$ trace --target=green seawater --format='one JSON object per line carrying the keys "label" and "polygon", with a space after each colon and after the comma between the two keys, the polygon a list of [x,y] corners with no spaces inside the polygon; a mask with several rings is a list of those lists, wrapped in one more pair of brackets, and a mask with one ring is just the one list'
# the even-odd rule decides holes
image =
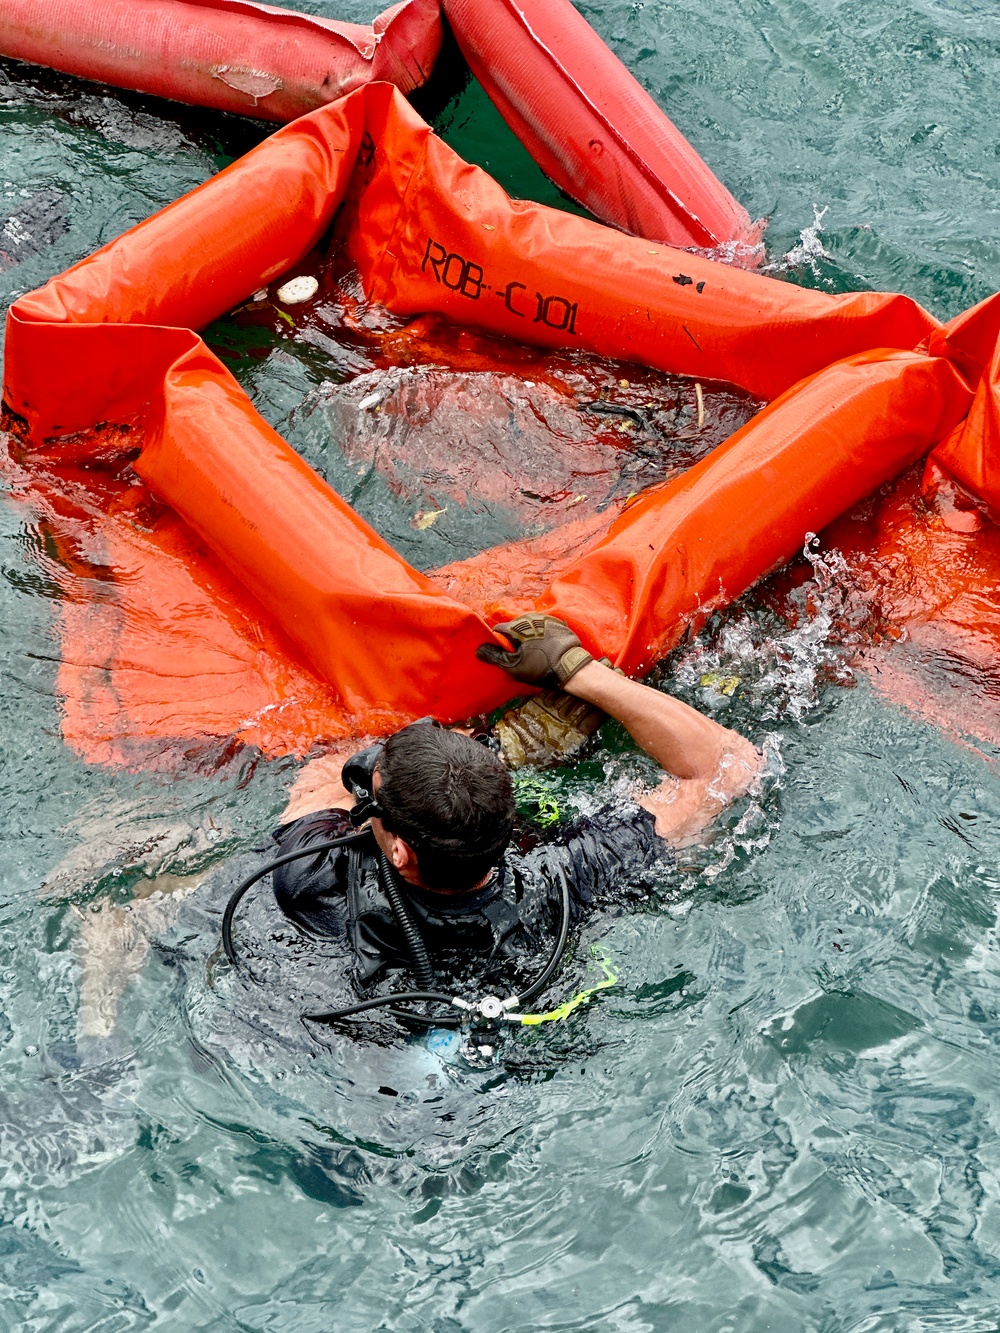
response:
{"label": "green seawater", "polygon": [[[251,992],[209,988],[206,971],[177,961],[212,948],[131,897],[158,873],[191,874],[264,845],[296,766],[243,753],[194,754],[183,776],[86,767],[59,739],[57,592],[43,535],[19,507],[1,506],[3,890],[0,923],[0,1329],[44,1331],[194,1330],[641,1331],[994,1331],[1000,1323],[1000,1004],[998,757],[985,745],[960,745],[881,700],[836,637],[839,565],[823,556],[804,572],[818,615],[785,624],[754,594],[669,664],[661,680],[769,745],[775,775],[757,804],[736,811],[700,860],[665,874],[655,902],[592,925],[620,981],[564,1023],[515,1036],[498,1067],[468,1071],[424,1047],[279,1040],[237,1022]],[[948,317],[1000,287],[1000,135],[993,109],[1000,78],[1000,12],[981,3],[722,1],[714,6],[633,2],[583,10],[751,213],[766,216],[775,275],[832,290],[899,288]],[[33,251],[0,273],[4,305],[200,182],[267,132],[265,127],[120,94],[6,63],[0,67],[0,205],[33,236]],[[443,135],[517,194],[559,203],[475,85],[442,94],[433,113]],[[106,1038],[79,1039],[80,939],[110,928],[154,940]],[[310,441],[297,408],[329,372],[314,347],[283,341],[239,373],[264,415],[304,448]],[[614,733],[580,770],[544,778],[565,808],[595,809],[644,765]],[[699,683],[708,675],[741,677],[732,697]],[[325,0],[312,11],[369,19]]]}

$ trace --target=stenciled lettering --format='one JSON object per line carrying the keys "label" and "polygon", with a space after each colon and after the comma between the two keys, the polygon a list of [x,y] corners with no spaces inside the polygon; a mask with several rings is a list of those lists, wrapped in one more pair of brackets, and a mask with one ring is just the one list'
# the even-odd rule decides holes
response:
{"label": "stenciled lettering", "polygon": [[565,298],[554,295],[543,297],[541,293],[536,292],[536,312],[532,322],[536,323],[540,322],[553,329],[575,333],[575,323],[579,303],[571,303]]}
{"label": "stenciled lettering", "polygon": [[429,261],[438,282],[441,282],[440,267],[447,259],[447,252],[444,247],[429,237],[420,271],[424,272]]}
{"label": "stenciled lettering", "polygon": [[483,287],[484,272],[482,267],[455,252],[448,253],[444,246],[429,237],[420,271],[425,271],[429,262],[436,281],[472,300],[479,300]]}
{"label": "stenciled lettering", "polygon": [[376,145],[370,133],[366,130],[362,137],[357,157],[358,165],[364,168],[371,166],[374,161],[376,154]]}
{"label": "stenciled lettering", "polygon": [[513,302],[513,295],[515,291],[522,291],[526,290],[526,285],[520,282],[512,281],[507,284],[502,293],[506,309],[513,315],[524,318],[525,312],[516,308]]}
{"label": "stenciled lettering", "polygon": [[[530,310],[527,284],[516,279],[508,281],[504,287],[491,288],[485,281],[484,267],[457,252],[452,251],[432,237],[428,237],[420,269],[422,273],[430,269],[437,283],[472,300],[479,300],[483,293],[492,291],[503,301],[506,311],[518,318],[527,318]],[[535,296],[536,308],[531,320],[557,331],[562,331],[575,335],[578,303],[556,294],[545,295],[536,291]]]}

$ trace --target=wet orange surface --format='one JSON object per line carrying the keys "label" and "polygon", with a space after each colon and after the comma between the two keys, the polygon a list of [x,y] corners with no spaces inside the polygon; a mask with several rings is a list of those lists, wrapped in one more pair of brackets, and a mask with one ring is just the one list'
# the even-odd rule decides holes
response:
{"label": "wet orange surface", "polygon": [[[348,711],[242,584],[170,508],[156,500],[132,469],[144,427],[140,422],[130,429],[108,428],[26,453],[15,436],[4,436],[3,470],[10,497],[24,505],[39,535],[38,558],[58,590],[59,686],[65,740],[89,762],[171,768],[233,744],[254,746],[267,756],[300,755],[339,737],[383,733],[407,719],[388,710]],[[331,282],[321,324],[328,333],[353,339],[379,367],[426,365],[524,380],[527,393],[539,386],[573,401],[583,385],[585,399],[601,400],[609,366],[598,362],[585,364],[450,325],[435,316],[365,328],[362,308],[343,283]],[[561,570],[608,525],[608,510],[579,506],[543,535],[489,550],[429,574],[436,586],[489,615],[497,608],[497,589],[504,589],[503,607],[532,604]],[[759,404],[730,386],[706,384],[701,392],[711,411],[699,426],[694,385],[631,366],[627,389],[614,380],[616,403],[646,402],[651,392],[679,411],[687,407],[666,452],[666,475],[678,474],[750,417]],[[611,475],[620,455],[633,449],[632,433],[615,428],[628,418],[596,419],[590,467]],[[518,476],[484,476],[484,485],[508,493],[517,507]],[[236,315],[243,323],[273,321],[274,307],[262,304]]]}
{"label": "wet orange surface", "polygon": [[[881,293],[827,295],[642,242],[541,206],[511,201],[485,173],[460,161],[393,91],[377,84],[284,128],[241,160],[10,308],[4,361],[9,419],[31,463],[11,462],[11,483],[44,523],[60,605],[66,738],[87,757],[127,763],[233,737],[279,754],[343,732],[381,731],[428,710],[448,720],[505,702],[512,683],[474,658],[492,618],[531,603],[568,619],[586,643],[632,673],[644,673],[714,608],[727,604],[801,548],[804,533],[862,505],[866,514],[836,527],[850,553],[844,576],[864,613],[857,646],[884,689],[904,698],[907,671],[947,717],[992,736],[989,702],[947,712],[956,677],[978,681],[977,666],[993,651],[993,528],[951,483],[927,508],[906,480],[868,512],[864,496],[938,445],[942,466],[1000,511],[1000,473],[996,473],[997,297],[943,326],[906,297]],[[408,565],[256,412],[242,388],[195,332],[294,269],[330,232],[340,200],[345,243],[370,300],[401,318],[429,311],[480,332],[439,337],[432,322],[385,332],[383,365],[442,358],[450,368],[496,374],[498,336],[647,366],[691,381],[736,380],[767,406],[708,453],[664,474],[637,494],[610,494],[573,512],[568,487],[540,499],[531,466],[510,479],[529,503],[563,502],[562,522],[426,575]],[[73,438],[98,422],[133,423],[127,438]],[[594,427],[605,466],[629,451]],[[444,455],[431,439],[425,462],[439,468]],[[543,352],[518,352],[520,376]],[[560,372],[539,379],[555,402]],[[496,497],[496,477],[470,479]],[[155,506],[139,478],[172,509]],[[469,479],[451,497],[467,500]]]}
{"label": "wet orange surface", "polygon": [[4,471],[10,495],[32,512],[40,539],[39,560],[58,589],[58,690],[63,703],[63,730],[66,741],[87,760],[130,767],[187,763],[209,748],[234,742],[258,746],[265,754],[305,753],[313,742],[344,735],[348,728],[331,691],[297,660],[296,653],[243,588],[172,512],[154,501],[145,487],[135,481],[117,438],[106,439],[103,458],[84,456],[75,464],[62,455],[58,465],[43,469],[35,459],[29,472],[5,450]]}
{"label": "wet orange surface", "polygon": [[883,696],[942,727],[954,740],[966,738],[1000,746],[1000,531],[971,496],[937,473],[932,464],[924,477],[917,466],[880,494],[831,526],[825,535],[828,544],[839,547],[847,558],[848,586],[859,662]]}
{"label": "wet orange surface", "polygon": [[[31,510],[39,537],[39,559],[58,590],[59,676],[65,740],[87,760],[118,765],[173,767],[235,743],[256,746],[266,755],[299,754],[337,737],[384,731],[399,720],[386,713],[350,716],[236,579],[169,509],[157,503],[131,473],[128,435],[105,433],[98,444],[83,441],[76,457],[61,445],[58,464],[34,456],[30,472],[7,451],[3,467],[11,496]],[[843,552],[844,619],[834,630],[855,646],[858,662],[885,697],[939,725],[954,738],[1000,743],[1000,529],[955,485],[931,478],[924,490],[919,466],[829,527],[823,545]],[[604,524],[600,514],[436,571],[433,577],[445,590],[489,611],[492,591],[503,584],[527,606]]]}

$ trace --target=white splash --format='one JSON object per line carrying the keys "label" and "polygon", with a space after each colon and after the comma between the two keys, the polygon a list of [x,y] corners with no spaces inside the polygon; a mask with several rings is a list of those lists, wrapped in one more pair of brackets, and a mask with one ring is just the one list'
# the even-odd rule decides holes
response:
{"label": "white splash", "polygon": [[829,210],[829,205],[820,206],[813,203],[813,224],[800,230],[800,241],[780,259],[762,268],[761,272],[785,271],[792,268],[808,267],[818,277],[820,276],[818,260],[832,261],[833,257],[823,245],[821,238],[824,229],[822,224]]}

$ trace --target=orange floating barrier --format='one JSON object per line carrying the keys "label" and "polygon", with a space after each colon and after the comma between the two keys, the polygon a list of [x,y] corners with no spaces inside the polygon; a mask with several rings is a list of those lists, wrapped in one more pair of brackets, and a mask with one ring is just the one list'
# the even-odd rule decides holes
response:
{"label": "orange floating barrier", "polygon": [[752,265],[759,261],[762,224],[754,222],[649,95],[568,0],[443,0],[445,13],[471,69],[540,167],[558,186],[602,220],[631,233],[679,247],[726,248],[728,259]]}
{"label": "orange floating barrier", "polygon": [[[489,623],[531,604],[564,616],[585,640],[632,673],[646,670],[700,618],[734,598],[802,547],[802,540],[957,431],[977,394],[977,348],[903,296],[873,293],[828,296],[615,232],[596,223],[509,198],[486,173],[459,160],[392,88],[374,84],[279,131],[230,168],[13,306],[8,317],[4,397],[28,478],[91,444],[74,437],[102,422],[128,429],[136,475],[186,523],[187,539],[166,509],[128,538],[130,492],[101,511],[114,518],[117,548],[143,546],[143,560],[193,561],[200,542],[222,563],[197,579],[206,606],[238,585],[240,616],[258,604],[321,680],[311,714],[325,735],[388,728],[427,711],[455,720],[510,698],[510,679],[472,656]],[[335,221],[369,296],[401,315],[425,311],[541,347],[579,349],[701,378],[729,380],[770,403],[764,410],[684,474],[644,492],[629,506],[423,574],[410,567],[261,419],[231,375],[194,332],[297,263]],[[259,720],[240,731],[271,751],[295,747]],[[164,643],[162,670],[175,681],[186,667]],[[267,670],[240,699],[266,696]],[[120,637],[114,667],[130,688]],[[302,712],[301,749],[313,736]],[[66,714],[82,715],[78,696]]]}
{"label": "orange floating barrier", "polygon": [[169,99],[284,122],[329,103],[370,80],[388,80],[407,92],[422,84],[432,69],[441,45],[441,25],[437,0],[404,0],[381,13],[370,26],[323,19],[247,0],[23,0],[4,0],[0,17],[0,55]]}
{"label": "orange floating barrier", "polygon": [[935,450],[932,459],[933,466],[954,479],[984,502],[995,519],[1000,520],[1000,295],[993,295],[948,323],[934,339],[934,344],[962,366],[967,378],[976,385],[974,402],[967,418],[955,432]]}

